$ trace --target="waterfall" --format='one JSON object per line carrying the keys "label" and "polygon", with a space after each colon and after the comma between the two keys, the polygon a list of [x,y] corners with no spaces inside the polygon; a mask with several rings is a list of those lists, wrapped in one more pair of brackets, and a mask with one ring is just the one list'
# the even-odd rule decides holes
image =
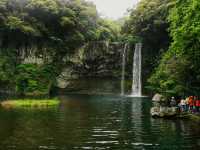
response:
{"label": "waterfall", "polygon": [[124,88],[125,82],[125,77],[126,63],[126,53],[128,46],[128,44],[125,44],[122,56],[122,70],[121,85],[121,95],[123,96],[125,93],[125,86]]}
{"label": "waterfall", "polygon": [[133,61],[133,79],[132,88],[132,92],[131,96],[142,96],[142,85],[141,70],[141,64],[142,60],[141,55],[142,43],[138,43],[135,45],[135,49]]}
{"label": "waterfall", "polygon": [[109,52],[109,48],[110,44],[109,41],[106,41],[105,43],[106,49],[106,53]]}

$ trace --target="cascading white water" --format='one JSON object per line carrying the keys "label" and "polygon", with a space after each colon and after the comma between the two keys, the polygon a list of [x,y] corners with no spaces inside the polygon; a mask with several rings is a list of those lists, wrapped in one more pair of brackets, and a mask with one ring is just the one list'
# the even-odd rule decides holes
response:
{"label": "cascading white water", "polygon": [[139,97],[142,96],[142,85],[141,70],[142,69],[141,66],[142,60],[141,51],[142,47],[142,43],[138,43],[135,45],[135,49],[133,61],[133,76],[132,91],[131,96]]}
{"label": "cascading white water", "polygon": [[125,44],[122,56],[122,70],[121,85],[121,95],[124,96],[125,92],[125,85],[124,87],[125,83],[125,77],[126,63],[126,53],[128,46],[128,44]]}

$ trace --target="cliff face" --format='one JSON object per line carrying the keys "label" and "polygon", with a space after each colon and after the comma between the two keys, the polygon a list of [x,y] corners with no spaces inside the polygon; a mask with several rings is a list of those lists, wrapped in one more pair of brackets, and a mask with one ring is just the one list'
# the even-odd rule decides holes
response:
{"label": "cliff face", "polygon": [[[124,49],[125,44],[124,43],[100,41],[95,41],[97,42],[91,42],[87,43],[83,46],[75,51],[75,53],[71,54],[67,54],[63,58],[62,63],[64,63],[63,72],[60,74],[68,77],[66,78],[89,77],[120,77],[121,73],[122,53]],[[37,54],[34,49],[30,49],[29,53],[22,51],[21,58],[21,63],[26,64],[36,64],[41,65],[46,63],[50,63],[52,62],[51,55],[48,54],[48,52],[44,54]]]}
{"label": "cliff face", "polygon": [[121,63],[121,54],[123,50],[124,46],[124,44],[120,43],[97,42],[91,42],[84,46],[84,48],[79,50],[78,52],[79,54],[75,56],[81,56],[79,62],[80,63],[73,62],[73,73],[81,77],[83,76],[86,77],[119,77],[120,75],[121,69],[120,71]]}
{"label": "cliff face", "polygon": [[[124,48],[124,43],[120,43],[114,42],[111,43],[102,41],[103,42],[90,42],[85,44],[85,45],[78,49],[72,54],[67,53],[59,60],[62,65],[62,70],[57,78],[57,87],[62,88],[67,88],[72,87],[80,81],[84,78],[102,78],[106,79],[111,78],[117,79],[121,78],[122,55]],[[21,79],[20,82],[21,84],[21,81],[29,83],[29,79],[33,80],[38,82],[38,78],[33,71],[34,70],[41,72],[47,72],[47,77],[45,75],[44,79],[49,78],[50,81],[52,79],[48,77],[53,71],[46,67],[53,66],[53,55],[47,51],[44,53],[38,53],[38,50],[35,48],[31,48],[29,49],[21,49],[18,57],[18,69],[21,68],[26,69],[19,74],[17,74],[17,79]],[[44,68],[45,67],[45,71],[39,70]]]}
{"label": "cliff face", "polygon": [[[115,42],[111,43],[107,42],[91,42],[86,44],[81,48],[79,49],[71,56],[67,56],[69,57],[65,59],[69,62],[67,66],[63,70],[59,77],[57,79],[58,87],[63,88],[69,87],[73,87],[73,84],[79,80],[83,79],[84,78],[121,78],[122,53],[124,49],[124,44]],[[73,80],[75,79],[76,81]]]}

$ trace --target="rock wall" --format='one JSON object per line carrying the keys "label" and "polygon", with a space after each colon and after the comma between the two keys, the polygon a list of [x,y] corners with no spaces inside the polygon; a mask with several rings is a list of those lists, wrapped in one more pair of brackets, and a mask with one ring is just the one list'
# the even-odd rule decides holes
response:
{"label": "rock wall", "polygon": [[124,49],[125,44],[123,43],[112,42],[112,43],[107,42],[103,41],[99,42],[100,41],[96,42],[91,42],[86,44],[75,52],[72,56],[68,55],[66,59],[68,61],[68,65],[63,70],[63,71],[57,79],[58,87],[60,88],[73,87],[74,80],[76,80],[76,84],[78,79],[82,80],[84,78],[113,78],[117,79],[121,78],[122,53]]}
{"label": "rock wall", "polygon": [[[65,63],[65,66],[60,74],[57,78],[57,86],[62,89],[67,87],[72,86],[71,81],[75,79],[77,80],[79,79],[91,77],[94,78],[121,78],[122,53],[123,53],[125,45],[124,43],[118,42],[97,41],[93,41],[93,42],[86,43],[85,45],[78,49],[73,52],[75,53],[69,54],[71,53],[66,53],[66,54],[61,61]],[[48,53],[44,53],[48,56],[45,56],[44,54],[36,54],[37,50],[33,46],[29,51],[25,50],[25,49],[21,51],[21,59],[22,63],[27,64],[27,63],[42,64],[46,62],[51,62],[51,57],[47,55],[49,54]],[[130,60],[131,51],[127,47],[127,62],[129,58]],[[127,70],[129,70],[128,67],[128,62],[127,65]],[[132,64],[132,59],[131,62]]]}
{"label": "rock wall", "polygon": [[87,44],[75,54],[75,57],[79,56],[79,61],[73,61],[72,59],[72,65],[73,73],[79,76],[90,77],[117,77],[121,76],[121,72],[122,52],[124,48],[124,44],[122,43],[118,43],[100,42],[92,42]]}

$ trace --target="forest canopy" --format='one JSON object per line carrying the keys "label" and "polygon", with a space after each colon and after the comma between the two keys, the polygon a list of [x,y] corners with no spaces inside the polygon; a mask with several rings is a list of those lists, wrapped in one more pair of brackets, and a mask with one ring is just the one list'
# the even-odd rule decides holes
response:
{"label": "forest canopy", "polygon": [[[0,73],[0,84],[5,83],[9,87],[10,84],[18,93],[31,92],[38,88],[38,91],[41,91],[39,87],[43,85],[39,85],[41,80],[45,81],[48,76],[54,78],[61,72],[63,65],[67,64],[66,56],[74,52],[85,43],[92,41],[106,40],[111,41],[116,40],[120,29],[114,22],[100,18],[97,12],[96,7],[93,3],[82,0],[0,0],[0,7],[0,64],[1,68]],[[31,59],[37,58],[35,61],[36,64],[28,65],[24,63],[27,57],[36,57]],[[47,91],[54,80],[50,79],[47,83],[49,83],[43,88]],[[37,64],[42,59],[42,66]]]}
{"label": "forest canopy", "polygon": [[200,19],[199,10],[200,4],[198,0],[194,0],[192,1],[188,0],[184,1],[180,0],[141,0],[137,6],[137,7],[131,10],[131,14],[129,20],[125,23],[123,32],[134,37],[138,37],[143,43],[144,47],[143,52],[143,57],[144,75],[146,75],[145,81],[146,89],[154,92],[158,92],[163,94],[167,96],[177,95],[178,96],[190,95],[195,95],[199,92],[200,78],[200,67],[199,32],[200,34],[199,27]]}
{"label": "forest canopy", "polygon": [[169,29],[172,40],[169,49],[163,56],[158,67],[155,72],[149,80],[150,83],[156,91],[164,92],[169,95],[169,94],[188,95],[188,94],[195,95],[199,93],[200,87],[199,89],[200,81],[200,41],[199,37],[200,31],[200,9],[199,11],[200,4],[198,0],[194,0],[192,1],[188,0],[184,1],[176,0],[175,2],[175,6],[172,8],[168,17],[168,20],[170,24],[170,28]]}

